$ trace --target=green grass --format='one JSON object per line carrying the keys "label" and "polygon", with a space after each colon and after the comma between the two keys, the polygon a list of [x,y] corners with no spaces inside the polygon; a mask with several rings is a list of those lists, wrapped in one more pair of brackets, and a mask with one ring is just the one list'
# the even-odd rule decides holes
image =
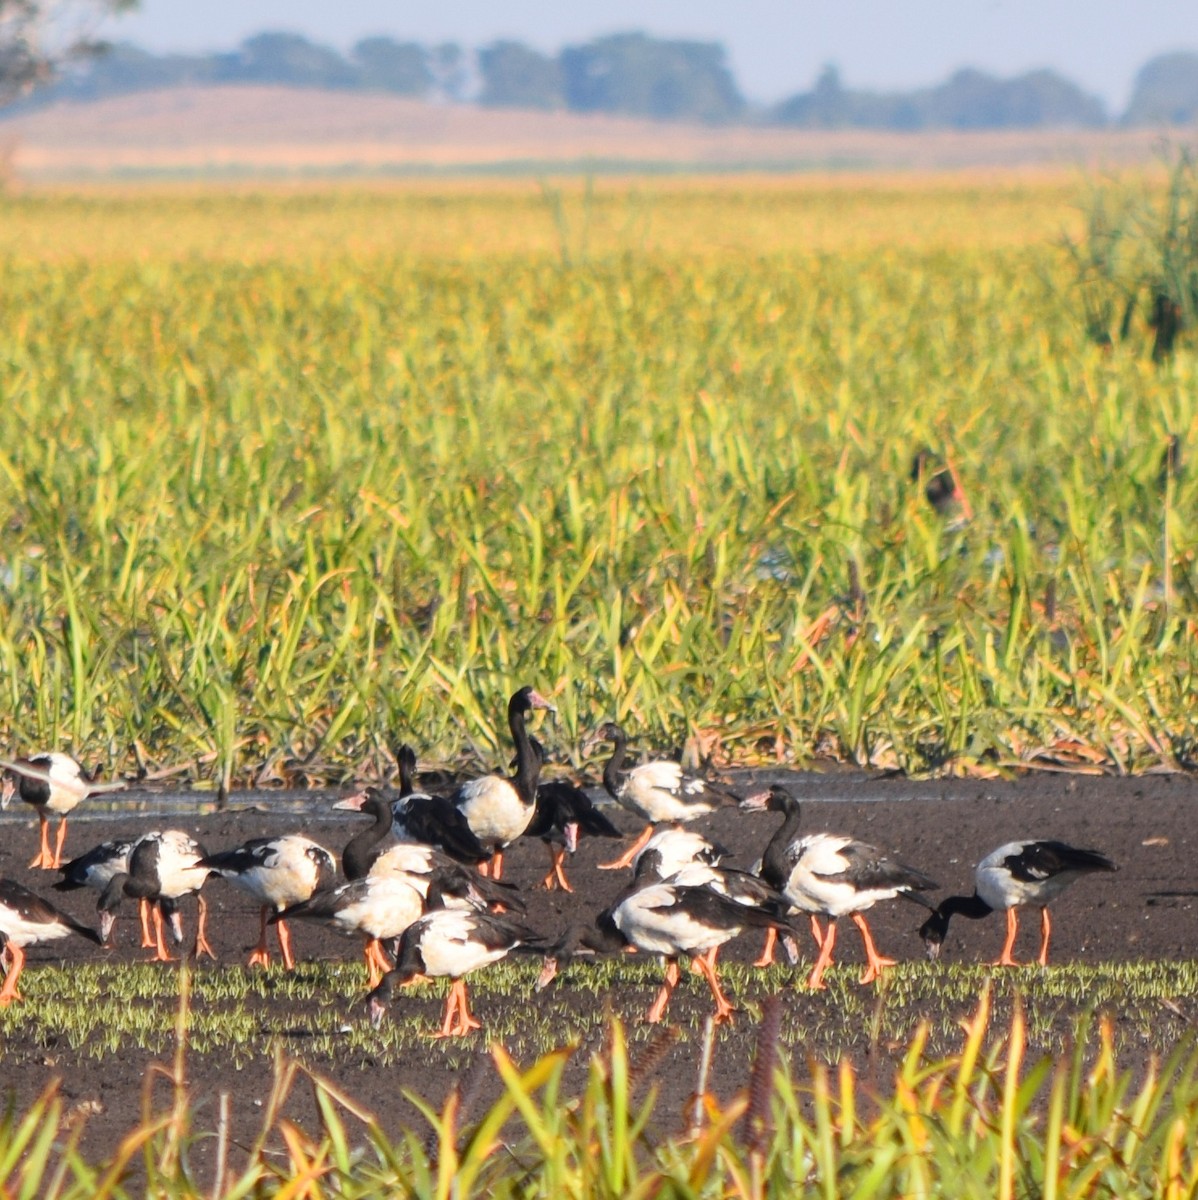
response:
{"label": "green grass", "polygon": [[[288,1095],[306,1072],[278,1057],[260,1132],[250,1143],[230,1139],[227,1126],[194,1108],[187,1082],[189,999],[184,975],[166,1091],[146,1083],[142,1117],[115,1148],[94,1163],[76,1151],[83,1126],[64,1117],[63,1099],[53,1084],[26,1112],[9,1111],[0,1123],[0,1189],[23,1198],[191,1197],[370,1198],[398,1195],[441,1200],[476,1197],[646,1197],[663,1195],[759,1198],[788,1195],[865,1200],[871,1197],[1186,1197],[1198,1190],[1193,1132],[1198,1122],[1198,1049],[1190,1033],[1168,1058],[1121,1070],[1111,1022],[1077,1022],[1065,1052],[1052,1057],[1035,1054],[1021,1006],[1000,1020],[984,987],[947,1054],[930,1051],[927,1025],[920,1025],[886,1071],[861,1075],[846,1061],[834,1071],[816,1061],[793,1069],[778,1044],[779,1010],[767,1011],[746,1061],[746,1087],[723,1100],[705,1091],[688,1106],[682,1129],[644,1092],[643,1062],[617,1019],[571,1081],[566,1074],[571,1059],[586,1056],[571,1045],[522,1061],[499,1044],[490,1049],[500,1094],[480,1116],[464,1087],[453,1088],[440,1108],[410,1096],[427,1125],[385,1133],[376,1118],[340,1086],[311,1073],[320,1127],[304,1129],[280,1115]],[[210,1180],[201,1183],[191,1163],[204,1142],[216,1144]]]}
{"label": "green grass", "polygon": [[[518,1056],[541,1055],[566,1040],[595,1043],[612,1015],[634,1024],[629,1038],[635,1043],[652,1041],[656,1031],[636,1024],[661,984],[660,965],[623,959],[571,967],[552,990],[534,995],[536,965],[504,963],[470,980],[472,1003],[486,1028],[483,1036],[462,1042],[429,1042],[441,1016],[446,984],[401,990],[378,1031],[366,1021],[364,971],[358,964],[306,964],[294,973],[225,967],[194,972],[188,1036],[191,1054],[227,1059],[239,1068],[261,1059],[275,1041],[314,1065],[337,1063],[339,1068],[426,1062],[433,1071],[451,1069],[465,1049],[495,1038]],[[1116,1045],[1120,1050],[1167,1052],[1186,1034],[1198,1013],[1198,963],[1188,961],[1067,966],[995,972],[981,966],[903,964],[889,972],[879,988],[861,988],[856,967],[833,968],[824,993],[807,992],[803,972],[777,966],[764,972],[729,963],[721,970],[730,996],[744,1009],[733,1030],[737,1037],[756,1027],[768,998],[781,995],[786,1017],[779,1044],[830,1063],[906,1044],[924,1022],[930,1051],[945,1053],[955,1044],[960,1022],[985,984],[991,988],[997,1012],[1008,1015],[1018,1002],[1025,1013],[1029,1044],[1035,1052],[1054,1053],[1068,1045],[1076,1019],[1092,1011],[1118,1014]],[[167,1053],[175,1038],[179,972],[147,965],[88,965],[62,969],[40,966],[21,979],[26,1003],[0,1011],[0,1037],[13,1055],[50,1044],[80,1065],[128,1052]],[[692,1040],[700,1038],[710,1007],[707,988],[696,978],[684,981],[669,1011],[670,1021]]]}
{"label": "green grass", "polygon": [[[594,251],[569,269],[547,254],[463,258],[324,253],[313,261],[292,245],[259,262],[114,256],[86,262],[11,255],[0,267],[9,318],[0,331],[0,499],[6,535],[0,562],[0,735],[14,748],[66,747],[115,771],[186,762],[203,782],[327,778],[378,769],[393,733],[414,738],[430,758],[504,760],[503,700],[525,681],[555,695],[565,747],[605,715],[626,721],[651,745],[713,750],[741,761],[822,754],[906,770],[993,769],[1085,753],[1120,771],[1189,760],[1192,742],[1194,481],[1185,473],[1165,492],[1158,471],[1167,436],[1193,442],[1195,389],[1186,355],[1164,372],[1130,353],[1100,354],[1060,297],[1068,272],[1057,248],[848,250],[835,256],[774,251],[766,239],[739,258]],[[926,505],[906,475],[914,450],[951,455],[977,516],[956,532]],[[243,221],[277,219],[295,200],[246,197]],[[343,220],[336,196],[306,202],[331,222]],[[708,195],[699,210],[713,227],[721,206]],[[933,188],[925,204],[959,211]]]}

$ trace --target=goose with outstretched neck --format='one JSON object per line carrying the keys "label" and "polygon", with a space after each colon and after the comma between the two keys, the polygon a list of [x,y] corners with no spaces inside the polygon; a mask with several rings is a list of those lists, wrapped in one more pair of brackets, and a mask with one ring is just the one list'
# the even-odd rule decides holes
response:
{"label": "goose with outstretched neck", "polygon": [[516,753],[516,766],[513,776],[489,775],[462,785],[452,798],[454,804],[462,813],[473,834],[484,847],[493,853],[491,860],[479,864],[479,872],[497,880],[502,877],[504,848],[523,834],[533,819],[540,772],[541,758],[532,745],[526,726],[527,715],[537,709],[556,712],[555,707],[532,687],[524,686],[511,696],[508,706],[508,722]]}

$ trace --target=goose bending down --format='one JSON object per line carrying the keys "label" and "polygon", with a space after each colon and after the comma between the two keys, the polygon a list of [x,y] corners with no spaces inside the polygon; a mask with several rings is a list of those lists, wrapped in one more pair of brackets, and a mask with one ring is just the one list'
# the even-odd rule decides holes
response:
{"label": "goose bending down", "polygon": [[508,724],[516,750],[516,770],[511,777],[489,775],[462,785],[453,797],[453,803],[463,814],[472,832],[483,846],[493,851],[491,862],[478,865],[480,873],[499,880],[502,874],[504,848],[520,836],[532,821],[540,770],[540,758],[532,746],[526,727],[527,714],[537,708],[556,712],[555,707],[531,687],[525,686],[512,695],[508,705]]}
{"label": "goose bending down", "polygon": [[692,958],[692,971],[704,975],[715,1002],[715,1023],[730,1021],[735,1010],[720,988],[715,962],[719,947],[746,928],[788,927],[784,921],[754,907],[747,907],[706,886],[692,886],[659,878],[660,860],[655,853],[642,855],[633,884],[597,917],[593,925],[574,925],[547,954],[545,966],[536,986],[539,991],[555,978],[559,965],[584,948],[604,955],[631,946],[642,952],[664,956],[667,963],[665,982],[644,1019],[650,1023],[659,1023],[681,976],[677,960],[684,955]]}
{"label": "goose bending down", "polygon": [[942,902],[920,929],[929,959],[937,960],[952,914],[979,919],[995,911],[1006,910],[1007,934],[1001,955],[993,965],[1018,966],[1012,954],[1018,928],[1018,908],[1025,906],[1039,907],[1041,914],[1041,943],[1037,961],[1042,967],[1047,965],[1051,926],[1048,904],[1085,873],[1117,871],[1116,864],[1097,851],[1076,848],[1062,842],[1029,840],[1006,843],[982,859],[975,871],[975,893],[971,896],[951,896]]}
{"label": "goose bending down", "polygon": [[686,866],[695,863],[714,867],[731,852],[695,831],[674,827],[656,831],[633,858],[632,865],[635,875],[643,855],[654,854],[658,855],[659,873],[663,878],[668,878]]}
{"label": "goose bending down", "polygon": [[[55,890],[67,891],[88,887],[103,894],[114,875],[129,873],[129,857],[136,842],[125,840],[113,840],[104,842],[60,867],[63,877],[52,885]],[[141,933],[142,948],[152,948],[154,943],[149,924],[149,902],[142,898],[138,904]],[[101,901],[97,899],[97,909]]]}
{"label": "goose bending down", "polygon": [[[522,836],[542,839],[550,853],[550,870],[541,882],[541,887],[551,891],[559,887],[565,892],[573,892],[564,870],[565,857],[576,852],[581,834],[619,839],[623,834],[594,805],[585,792],[567,780],[560,779],[541,782],[536,791],[536,807],[532,820]],[[534,749],[540,753],[539,743],[532,738]]]}
{"label": "goose bending down", "polygon": [[[319,888],[331,886],[336,870],[332,855],[320,845],[304,836],[291,834],[270,838],[253,839],[236,848],[201,858],[198,863],[254,897],[260,905],[260,937],[248,960],[248,966],[269,966],[270,956],[267,941],[267,920],[272,910],[278,913],[290,906],[309,899]],[[295,965],[289,930],[284,920],[277,920],[276,932],[285,968],[290,971]]]}
{"label": "goose bending down", "polygon": [[400,840],[433,846],[455,860],[471,865],[479,864],[491,855],[474,834],[461,810],[449,798],[416,791],[414,783],[417,761],[415,750],[405,743],[395,748],[395,756],[399,767],[400,793],[391,803],[394,821],[393,832]]}
{"label": "goose bending down", "polygon": [[401,936],[407,928],[421,916],[424,909],[424,895],[413,880],[399,873],[380,873],[317,892],[308,899],[288,907],[269,918],[270,924],[293,919],[318,921],[342,934],[363,936],[365,940],[364,957],[368,974],[368,986],[374,989],[391,966],[382,949],[381,942]]}
{"label": "goose bending down", "polygon": [[444,907],[499,911],[510,908],[523,912],[526,908],[514,884],[481,876],[431,846],[414,843],[397,843],[375,858],[368,877],[401,876],[427,899],[429,889],[435,882],[440,902]]}
{"label": "goose bending down", "polygon": [[[67,826],[67,815],[83,800],[90,795],[123,790],[126,786],[123,781],[100,782],[88,775],[77,761],[65,753],[51,752],[13,760],[0,760],[0,766],[5,772],[0,795],[0,808],[6,808],[15,794],[36,809],[39,821],[40,842],[39,853],[27,864],[33,869],[56,869],[60,867]],[[54,852],[49,848],[49,815],[61,816]]]}
{"label": "goose bending down", "polygon": [[[863,913],[880,901],[902,896],[932,909],[932,904],[918,893],[939,887],[927,875],[892,858],[884,851],[848,836],[824,833],[794,839],[793,830],[799,820],[799,804],[785,788],[775,785],[765,794],[745,800],[744,807],[783,811],[787,818],[772,837],[762,857],[762,878],[779,890],[793,907],[813,915],[813,932],[821,948],[807,985],[813,989],[823,989],[822,975],[831,962],[840,916],[850,915],[861,935],[868,963],[860,983],[872,983],[894,960],[879,956]],[[820,937],[814,918],[821,915],[828,919],[827,931]]]}
{"label": "goose bending down", "polygon": [[169,922],[173,942],[181,944],[184,937],[179,902],[188,895],[196,895],[198,909],[195,953],[216,957],[206,937],[207,904],[200,891],[212,872],[199,864],[207,856],[203,846],[181,830],[151,831],[137,841],[130,853],[128,874],[119,873],[112,876],[100,900],[101,923],[100,932],[106,944],[109,939],[120,902],[124,896],[150,901],[155,934],[154,961],[171,961],[164,939],[164,922]]}
{"label": "goose bending down", "polygon": [[385,975],[368,999],[368,1011],[373,1025],[378,1025],[390,999],[394,985],[406,986],[435,977],[449,977],[454,981],[449,993],[441,1026],[434,1038],[462,1036],[483,1026],[470,1012],[464,975],[500,960],[520,948],[539,953],[542,941],[537,933],[509,919],[475,911],[436,909],[421,917],[406,930],[401,940],[395,969]]}
{"label": "goose bending down", "polygon": [[604,787],[616,802],[649,823],[636,840],[616,861],[599,865],[601,869],[621,869],[629,866],[652,835],[655,825],[664,822],[687,822],[715,811],[720,805],[739,803],[741,797],[698,776],[685,772],[679,763],[668,760],[653,760],[625,770],[627,738],[623,728],[612,721],[601,726],[582,748],[585,754],[602,741],[612,741],[614,751],[603,769]]}
{"label": "goose bending down", "polygon": [[100,934],[57,909],[35,893],[15,881],[0,879],[0,938],[4,943],[2,956],[5,964],[5,980],[0,992],[0,1007],[22,999],[18,990],[18,981],[24,966],[26,946],[77,934],[97,944],[102,942]]}

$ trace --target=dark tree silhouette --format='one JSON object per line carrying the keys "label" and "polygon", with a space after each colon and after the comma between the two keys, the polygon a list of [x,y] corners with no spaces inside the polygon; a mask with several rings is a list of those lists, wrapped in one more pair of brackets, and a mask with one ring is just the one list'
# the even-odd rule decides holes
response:
{"label": "dark tree silhouette", "polygon": [[0,0],[0,102],[6,102],[27,94],[37,86],[54,78],[64,64],[101,53],[106,45],[94,36],[102,18],[136,8],[138,0]]}

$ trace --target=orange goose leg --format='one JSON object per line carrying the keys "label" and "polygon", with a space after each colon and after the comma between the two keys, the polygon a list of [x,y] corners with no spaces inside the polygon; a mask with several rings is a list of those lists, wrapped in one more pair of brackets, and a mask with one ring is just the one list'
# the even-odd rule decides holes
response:
{"label": "orange goose leg", "polygon": [[48,832],[49,828],[48,818],[40,808],[38,812],[40,840],[40,846],[38,854],[29,862],[28,867],[32,869],[52,869],[53,863],[53,856],[50,849]]}
{"label": "orange goose leg", "polygon": [[823,990],[826,986],[822,981],[822,977],[825,970],[830,965],[837,934],[837,924],[833,918],[829,923],[818,957],[808,981],[808,987],[813,990]]}
{"label": "orange goose leg", "polygon": [[[769,928],[767,932],[765,942],[760,956],[751,965],[758,967],[767,967],[775,963],[775,950],[778,938],[777,928]],[[816,916],[812,914],[810,918],[811,931],[817,947],[817,951],[822,948],[823,940],[823,934]]]}
{"label": "orange goose leg", "polygon": [[56,844],[52,865],[53,869],[57,869],[61,868],[63,846],[64,846],[67,827],[67,818],[64,816],[60,822],[57,833]]}
{"label": "orange goose leg", "polygon": [[391,968],[378,939],[370,938],[365,945],[364,956],[368,973],[368,987],[373,990],[381,981],[383,977]]}
{"label": "orange goose leg", "polygon": [[1018,926],[1017,910],[1013,907],[1006,910],[1007,934],[1001,955],[992,965],[1015,967],[1021,965],[1011,956],[1016,939]]}
{"label": "orange goose leg", "polygon": [[289,971],[295,969],[295,960],[293,955],[290,931],[285,922],[280,920],[275,924],[281,953],[285,969]]}
{"label": "orange goose leg", "polygon": [[1048,907],[1044,905],[1041,909],[1041,926],[1042,940],[1038,961],[1041,966],[1048,966],[1048,952],[1051,933],[1051,922]]}
{"label": "orange goose leg", "polygon": [[207,910],[206,902],[202,895],[197,893],[198,910],[197,931],[194,952],[197,957],[202,954],[206,954],[215,961],[217,957],[208,941],[206,934]]}
{"label": "orange goose leg", "polygon": [[732,1020],[735,1010],[721,990],[715,968],[715,956],[718,948],[715,948],[706,955],[692,960],[698,970],[706,979],[716,1003],[716,1010],[714,1016],[714,1023],[718,1025]]}
{"label": "orange goose leg", "polygon": [[598,865],[597,869],[603,870],[622,869],[629,867],[636,856],[647,843],[653,834],[654,825],[649,824],[633,844],[617,859],[611,862]]}
{"label": "orange goose leg", "polygon": [[151,902],[143,897],[138,900],[139,915],[141,930],[141,948],[153,949],[156,944],[150,926],[150,914]]}
{"label": "orange goose leg", "polygon": [[502,848],[495,851],[490,863],[490,878],[497,881],[502,878],[504,852]]}
{"label": "orange goose leg", "polygon": [[764,945],[760,955],[751,965],[755,967],[763,968],[774,964],[775,958],[775,949],[778,937],[777,930],[771,926],[766,933]]}
{"label": "orange goose leg", "polygon": [[267,941],[267,921],[270,910],[268,906],[260,906],[260,939],[250,955],[247,965],[251,967],[257,966],[268,967],[270,962],[270,956]]}
{"label": "orange goose leg", "polygon": [[150,961],[167,962],[173,961],[166,947],[163,932],[164,922],[159,905],[153,904],[151,912],[155,937],[155,952]]}
{"label": "orange goose leg", "polygon": [[563,891],[572,893],[573,889],[570,885],[564,873],[564,863],[566,855],[565,848],[550,845],[551,869],[541,882],[540,886],[549,892],[560,887]]}
{"label": "orange goose leg", "polygon": [[852,919],[857,926],[861,934],[867,957],[867,967],[860,978],[860,983],[867,984],[874,982],[886,967],[896,965],[896,960],[879,955],[864,917],[861,913],[852,913]]}
{"label": "orange goose leg", "polygon": [[665,980],[659,993],[649,1011],[644,1019],[646,1023],[659,1023],[662,1019],[666,1008],[674,990],[679,982],[680,974],[679,968],[676,960],[671,959],[667,966]]}
{"label": "orange goose leg", "polygon": [[481,1023],[470,1013],[464,979],[456,979],[453,984],[448,995],[444,1017],[440,1030],[432,1036],[437,1039],[466,1035],[473,1030],[482,1028]]}
{"label": "orange goose leg", "polygon": [[0,1007],[6,1006],[14,1001],[19,1001],[23,999],[17,989],[17,982],[23,968],[25,957],[23,949],[10,941],[6,945],[5,949],[9,960],[8,968],[3,987],[0,991]]}

